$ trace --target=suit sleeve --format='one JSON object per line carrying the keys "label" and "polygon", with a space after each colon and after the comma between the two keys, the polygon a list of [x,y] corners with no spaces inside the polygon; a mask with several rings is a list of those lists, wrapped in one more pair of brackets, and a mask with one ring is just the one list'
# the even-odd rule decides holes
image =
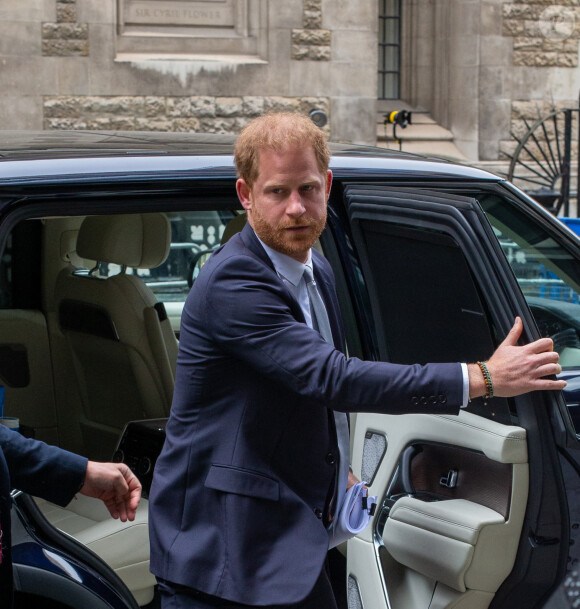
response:
{"label": "suit sleeve", "polygon": [[48,445],[40,441],[26,438],[0,424],[0,447],[4,453],[10,474],[12,487],[45,499],[62,506],[66,505],[80,489],[83,483],[87,465],[87,459],[59,448]]}
{"label": "suit sleeve", "polygon": [[370,362],[347,357],[324,340],[318,333],[296,319],[292,311],[288,293],[274,272],[249,255],[224,257],[204,276],[200,291],[194,290],[190,298],[200,297],[203,301],[195,303],[195,310],[200,312],[200,319],[189,317],[186,306],[185,327],[200,323],[224,352],[245,362],[273,380],[330,408],[347,412],[366,411],[392,414],[408,412],[456,413],[462,402],[462,376],[460,363],[404,366],[382,362]]}

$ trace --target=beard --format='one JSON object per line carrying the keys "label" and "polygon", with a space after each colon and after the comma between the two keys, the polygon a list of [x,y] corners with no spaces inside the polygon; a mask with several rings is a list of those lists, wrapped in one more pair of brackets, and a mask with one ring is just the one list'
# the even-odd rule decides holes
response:
{"label": "beard", "polygon": [[[303,262],[306,258],[308,252],[316,242],[325,227],[327,217],[326,208],[322,217],[316,219],[309,216],[303,216],[295,221],[288,221],[275,225],[269,224],[254,204],[251,211],[251,224],[256,234],[266,245],[279,252]],[[307,229],[296,233],[285,229],[294,227],[307,227]]]}

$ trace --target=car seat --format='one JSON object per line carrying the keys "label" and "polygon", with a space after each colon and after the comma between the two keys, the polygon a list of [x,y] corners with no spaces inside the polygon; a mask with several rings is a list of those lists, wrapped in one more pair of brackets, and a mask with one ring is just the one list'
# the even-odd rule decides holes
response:
{"label": "car seat", "polygon": [[[97,460],[109,460],[124,426],[130,420],[168,417],[173,391],[177,353],[177,342],[163,305],[139,276],[127,273],[125,268],[150,269],[161,265],[168,255],[171,240],[170,225],[166,216],[160,213],[90,216],[81,223],[75,251],[81,258],[97,261],[92,272],[82,271],[70,264],[60,272],[56,282],[55,301],[59,331],[64,338],[72,370],[65,365],[54,371],[61,384],[55,383],[58,395],[59,389],[65,394],[56,401],[59,412],[59,430],[65,438],[68,430],[82,436],[75,446],[65,446],[75,450],[80,444],[84,455]],[[100,276],[97,271],[100,263],[119,265],[121,272],[109,277]],[[69,385],[76,379],[75,392]],[[81,405],[70,404],[76,399]]]}
{"label": "car seat", "polygon": [[106,507],[102,501],[81,495],[77,495],[68,506],[63,508],[42,499],[34,499],[44,516],[54,527],[67,534],[86,546],[104,560],[116,573],[127,586],[140,606],[146,605],[153,600],[156,579],[149,571],[149,558],[150,552],[148,526],[148,500],[141,499],[134,521],[123,523],[119,520],[112,519]]}

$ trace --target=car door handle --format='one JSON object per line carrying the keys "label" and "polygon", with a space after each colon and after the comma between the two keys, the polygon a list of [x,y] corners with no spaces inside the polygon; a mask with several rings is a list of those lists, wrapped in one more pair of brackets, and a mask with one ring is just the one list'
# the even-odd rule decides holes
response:
{"label": "car door handle", "polygon": [[446,476],[442,476],[439,481],[440,485],[449,488],[455,488],[457,485],[458,471],[455,469],[450,469]]}

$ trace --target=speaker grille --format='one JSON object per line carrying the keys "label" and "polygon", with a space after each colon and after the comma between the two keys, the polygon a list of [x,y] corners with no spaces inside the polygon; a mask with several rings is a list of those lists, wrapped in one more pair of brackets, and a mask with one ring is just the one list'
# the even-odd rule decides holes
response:
{"label": "speaker grille", "polygon": [[351,575],[349,575],[348,580],[348,609],[363,609],[363,605],[357,580]]}
{"label": "speaker grille", "polygon": [[385,435],[370,431],[366,431],[363,447],[362,464],[361,473],[362,479],[371,485],[386,451],[387,447],[387,440]]}

